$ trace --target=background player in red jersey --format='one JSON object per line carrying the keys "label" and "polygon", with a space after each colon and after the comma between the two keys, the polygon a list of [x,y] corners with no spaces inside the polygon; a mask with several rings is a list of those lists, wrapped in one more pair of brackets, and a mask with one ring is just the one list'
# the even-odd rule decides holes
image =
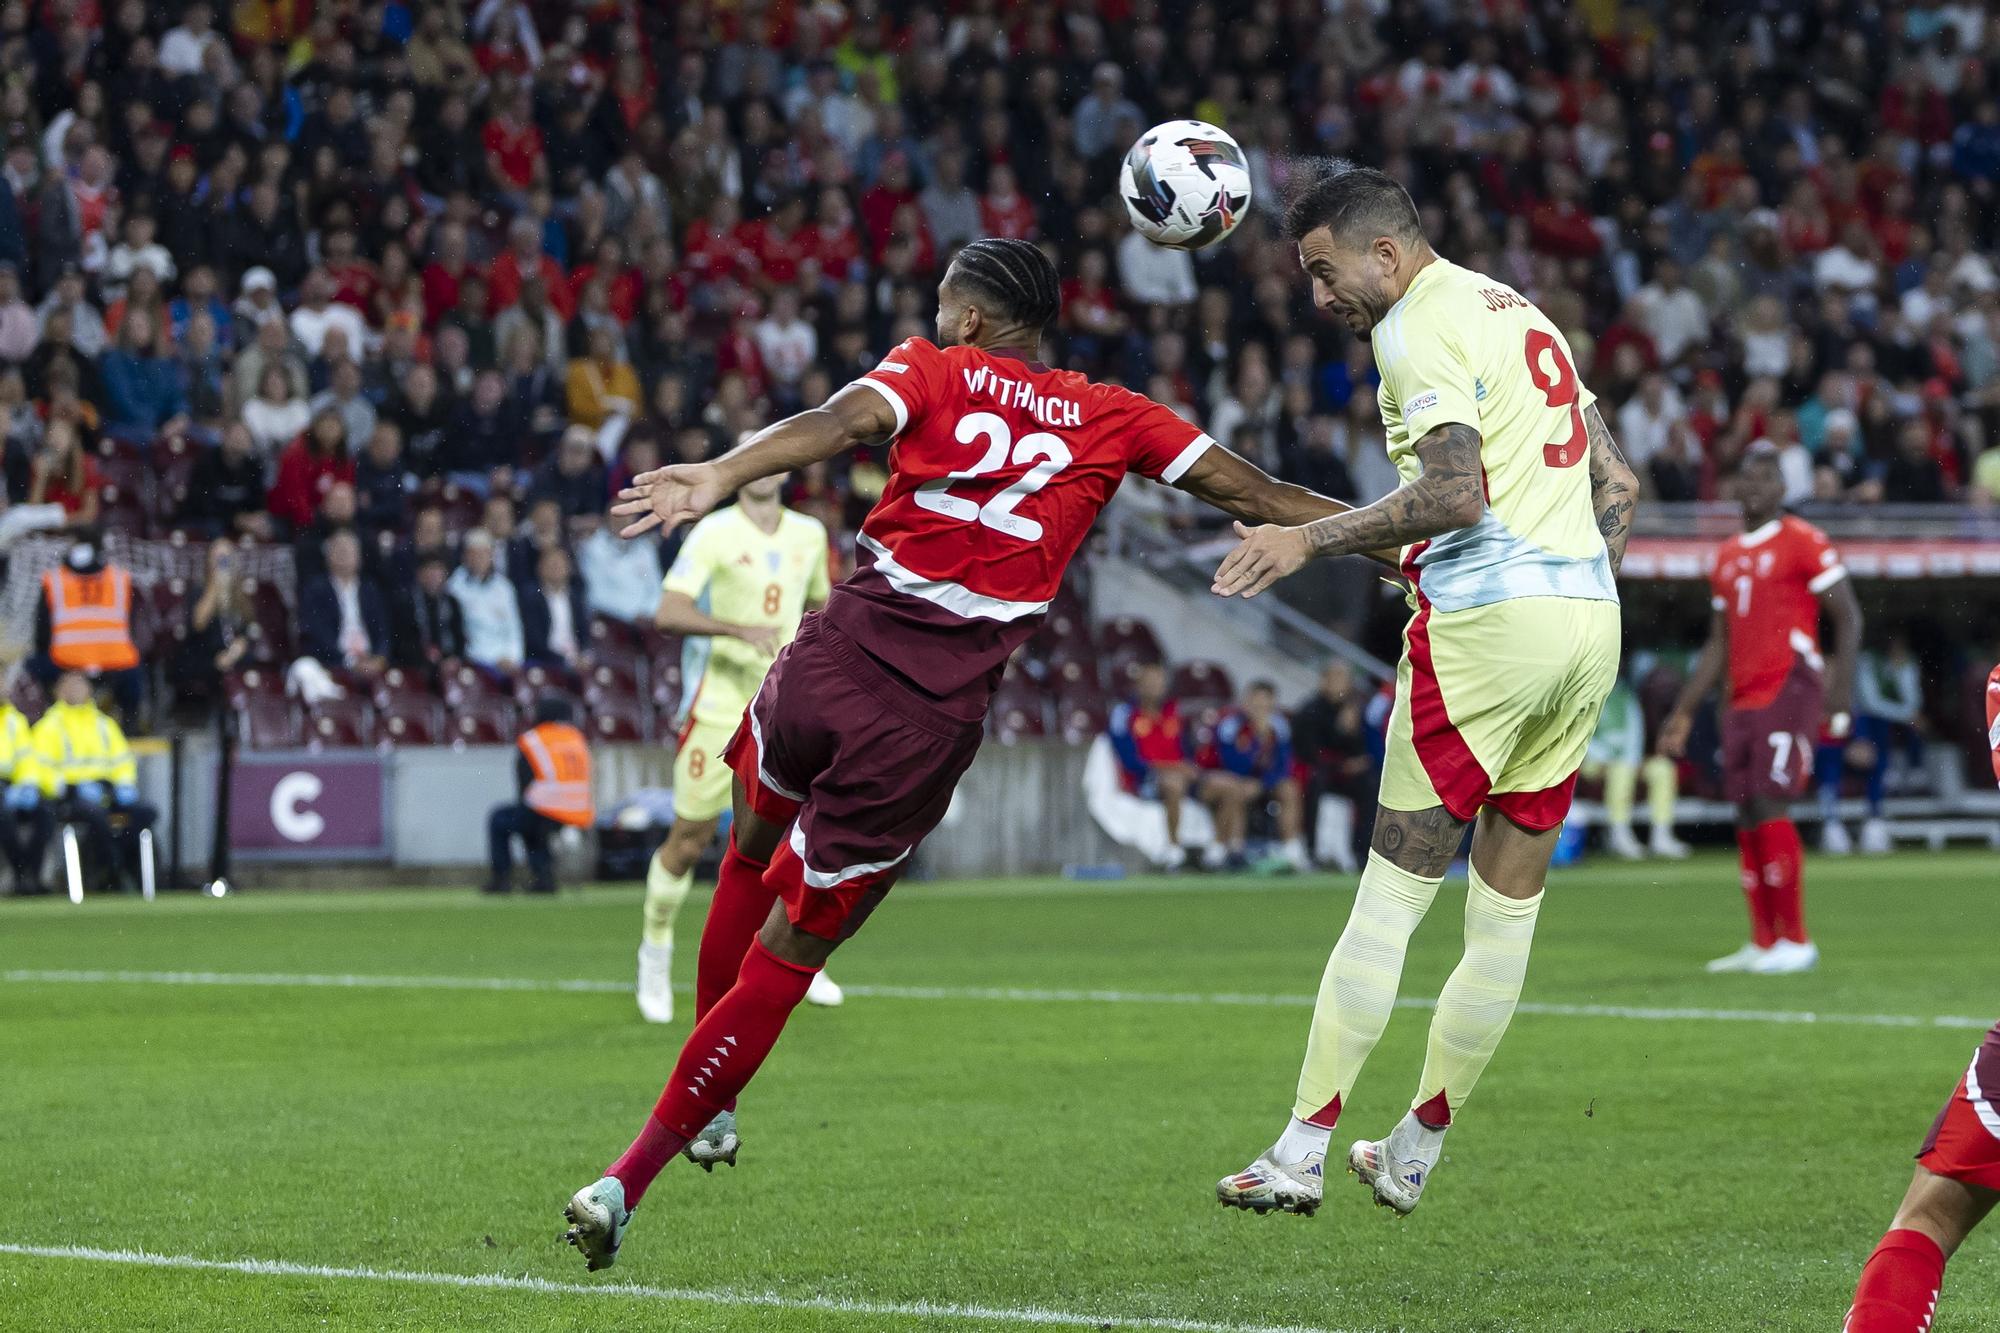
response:
{"label": "background player in red jersey", "polygon": [[[1788,811],[1810,776],[1815,741],[1822,729],[1837,739],[1846,736],[1861,626],[1861,611],[1837,554],[1819,529],[1782,511],[1784,487],[1775,447],[1752,449],[1739,468],[1737,486],[1745,530],[1719,547],[1711,575],[1713,630],[1659,737],[1660,751],[1677,759],[1684,751],[1695,710],[1728,670],[1728,694],[1721,725],[1724,793],[1736,806],[1742,881],[1753,931],[1749,943],[1707,965],[1711,972],[1783,973],[1810,970],[1819,958],[1803,923],[1803,846]],[[1818,630],[1822,608],[1832,623],[1832,649],[1822,660]]]}
{"label": "background player in red jersey", "polygon": [[613,512],[636,516],[625,537],[699,518],[744,484],[891,439],[888,485],[859,532],[860,563],[778,657],[730,746],[736,817],[700,948],[695,1026],[644,1130],[601,1179],[571,1198],[569,1238],[594,1270],[613,1263],[632,1209],[667,1161],[729,1113],[833,948],[859,928],[942,815],[979,746],[990,697],[1011,652],[1034,633],[1082,540],[1129,470],[1172,484],[1246,521],[1302,525],[1348,507],[1272,479],[1154,401],[1036,361],[1042,331],[1060,312],[1056,269],[1031,242],[988,238],[964,246],[938,287],[937,346],[914,337],[821,406],[774,425],[714,462],[666,468],[637,477]]}

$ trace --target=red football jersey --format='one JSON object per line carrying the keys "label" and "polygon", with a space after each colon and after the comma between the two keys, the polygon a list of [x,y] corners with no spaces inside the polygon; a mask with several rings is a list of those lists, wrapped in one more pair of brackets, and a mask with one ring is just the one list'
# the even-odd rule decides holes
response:
{"label": "red football jersey", "polygon": [[1820,671],[1818,595],[1847,575],[1839,557],[1823,533],[1805,521],[1788,515],[1725,541],[1718,550],[1711,575],[1712,605],[1728,617],[1730,705],[1740,709],[1760,708],[1772,701],[1798,663]]}
{"label": "red football jersey", "polygon": [[828,603],[828,618],[869,651],[934,696],[955,696],[978,684],[989,690],[1013,649],[1030,637],[1058,589],[1070,560],[1129,470],[1171,484],[1215,442],[1194,425],[1143,396],[1012,355],[963,347],[940,348],[914,337],[901,344],[861,380],[886,398],[897,420],[884,494],[861,526],[856,571]]}
{"label": "red football jersey", "polygon": [[1995,666],[1987,681],[1986,702],[1986,717],[1989,730],[1988,735],[1996,781],[2000,781],[2000,666]]}

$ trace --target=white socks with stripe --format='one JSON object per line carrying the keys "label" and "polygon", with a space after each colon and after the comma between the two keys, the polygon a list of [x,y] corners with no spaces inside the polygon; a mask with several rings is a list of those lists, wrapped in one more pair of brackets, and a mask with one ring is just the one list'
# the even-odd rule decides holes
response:
{"label": "white socks with stripe", "polygon": [[658,947],[671,947],[674,941],[674,923],[680,908],[691,888],[692,868],[677,876],[667,873],[657,854],[649,860],[643,911],[643,942]]}
{"label": "white socks with stripe", "polygon": [[[1510,1023],[1522,991],[1542,893],[1527,899],[1508,898],[1492,888],[1471,868],[1465,914],[1465,954],[1443,988],[1431,1023],[1425,1066],[1413,1108],[1434,1128],[1454,1115],[1476,1083]],[[1442,1118],[1426,1107],[1442,1094],[1448,1112]]]}
{"label": "white socks with stripe", "polygon": [[1347,1095],[1393,1011],[1409,939],[1434,899],[1443,879],[1424,879],[1400,868],[1372,850],[1363,871],[1350,918],[1330,957],[1321,982],[1298,1086],[1293,1125],[1286,1133],[1296,1144],[1305,1142],[1304,1130],[1319,1129],[1319,1144],[1309,1150],[1323,1152],[1327,1134],[1338,1115],[1338,1102]]}

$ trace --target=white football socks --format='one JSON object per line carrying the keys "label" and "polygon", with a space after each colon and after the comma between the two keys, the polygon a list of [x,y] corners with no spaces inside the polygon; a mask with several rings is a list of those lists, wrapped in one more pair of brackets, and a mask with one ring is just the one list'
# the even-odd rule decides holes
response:
{"label": "white football socks", "polygon": [[692,868],[676,876],[668,874],[656,855],[649,860],[643,911],[643,939],[646,944],[658,947],[671,947],[674,941],[674,923],[681,906],[692,886]]}

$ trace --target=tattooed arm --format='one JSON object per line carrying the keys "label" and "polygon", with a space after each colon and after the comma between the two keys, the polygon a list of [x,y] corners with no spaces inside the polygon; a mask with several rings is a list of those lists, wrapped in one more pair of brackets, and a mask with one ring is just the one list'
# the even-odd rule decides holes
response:
{"label": "tattooed arm", "polygon": [[1583,414],[1588,441],[1592,509],[1609,556],[1614,576],[1620,571],[1638,501],[1639,483],[1596,405],[1592,404]]}
{"label": "tattooed arm", "polygon": [[1219,566],[1212,590],[1219,594],[1252,596],[1316,557],[1398,548],[1476,524],[1485,513],[1479,432],[1468,424],[1448,422],[1428,432],[1414,445],[1423,473],[1373,504],[1291,528],[1270,526],[1251,529],[1238,522],[1235,530],[1244,540]]}

